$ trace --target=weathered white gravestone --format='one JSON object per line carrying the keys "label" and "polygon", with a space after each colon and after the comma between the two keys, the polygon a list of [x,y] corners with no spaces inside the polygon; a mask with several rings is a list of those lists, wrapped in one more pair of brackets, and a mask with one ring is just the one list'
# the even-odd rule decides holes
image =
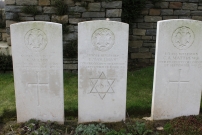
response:
{"label": "weathered white gravestone", "polygon": [[18,122],[24,122],[32,118],[37,119],[44,121],[50,120],[52,121],[56,121],[60,123],[64,123],[64,109],[63,86],[63,63],[62,59],[63,55],[62,48],[62,28],[61,24],[52,23],[46,22],[24,22],[11,25],[11,35],[12,49],[13,61],[14,73],[15,91],[16,97],[17,119]]}
{"label": "weathered white gravestone", "polygon": [[126,100],[126,91],[127,69],[128,45],[128,24],[118,22],[108,21],[91,21],[79,23],[78,28],[78,67],[78,85],[79,89],[78,94],[79,101],[78,106],[79,123],[86,122],[98,121],[105,122],[114,122],[118,121],[125,120]]}
{"label": "weathered white gravestone", "polygon": [[152,112],[151,117],[154,120],[167,119],[171,119],[180,116],[195,115],[199,114],[200,102],[201,98],[202,82],[202,40],[201,36],[202,34],[202,22],[198,21],[190,20],[168,20],[158,22],[157,33],[157,37],[155,65],[154,80],[153,91]]}

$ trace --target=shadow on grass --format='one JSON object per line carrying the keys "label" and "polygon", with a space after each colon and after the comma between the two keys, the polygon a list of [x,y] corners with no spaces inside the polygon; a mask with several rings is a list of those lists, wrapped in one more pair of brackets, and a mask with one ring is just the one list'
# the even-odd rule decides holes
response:
{"label": "shadow on grass", "polygon": [[151,109],[146,107],[136,106],[135,107],[134,106],[128,107],[127,108],[126,112],[128,113],[126,114],[130,116],[128,117],[141,117],[145,116],[149,114],[150,116],[151,110]]}
{"label": "shadow on grass", "polygon": [[[13,110],[5,109],[0,117],[0,124],[5,123],[9,121],[16,120],[17,119],[16,110]],[[65,117],[67,118],[71,118],[78,117],[78,109],[74,110],[65,110]]]}
{"label": "shadow on grass", "polygon": [[16,114],[16,110],[10,110],[6,109],[2,112],[4,113],[0,116],[0,123],[5,123],[12,120],[16,120],[17,118]]}
{"label": "shadow on grass", "polygon": [[[129,106],[131,107],[127,107],[126,113],[127,117],[126,115],[127,118],[129,114],[129,117],[142,117],[146,115],[150,115],[151,113],[151,108],[145,107],[146,108],[139,106]],[[16,114],[16,110],[11,110],[5,109],[3,113],[0,117],[0,124],[5,123],[12,120],[16,120],[17,118]],[[74,119],[78,117],[78,109],[76,108],[72,109],[69,110],[65,109],[65,118],[69,119],[70,117],[70,119]],[[202,108],[200,108],[200,114],[202,114]]]}
{"label": "shadow on grass", "polygon": [[[131,117],[142,117],[146,115],[149,115],[148,118],[151,114],[151,109],[150,107],[134,106],[129,106],[131,107],[127,107],[126,113],[128,113],[125,115],[129,115]],[[75,108],[71,110],[65,110],[65,116],[66,118],[73,117],[78,117],[78,109]],[[200,109],[200,114],[202,114],[202,106]]]}
{"label": "shadow on grass", "polygon": [[[129,115],[131,117],[142,117],[148,115],[149,115],[148,117],[150,116],[151,112],[151,108],[139,106],[129,106],[131,107],[127,107],[126,113],[128,113],[125,115]],[[78,117],[78,109],[76,108],[72,109],[68,109],[70,110],[65,109],[65,118],[74,118]]]}
{"label": "shadow on grass", "polygon": [[65,116],[66,118],[73,117],[78,117],[78,109],[70,110],[66,110],[65,108]]}

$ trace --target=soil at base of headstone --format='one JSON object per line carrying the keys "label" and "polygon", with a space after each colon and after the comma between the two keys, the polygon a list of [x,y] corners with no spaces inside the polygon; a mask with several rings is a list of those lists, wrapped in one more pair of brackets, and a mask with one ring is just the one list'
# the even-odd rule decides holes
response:
{"label": "soil at base of headstone", "polygon": [[5,125],[1,124],[0,125],[0,135],[3,130],[3,126]]}
{"label": "soil at base of headstone", "polygon": [[[127,132],[130,130],[130,132],[135,129],[135,128],[131,130],[129,127],[132,128],[129,126],[133,125],[133,127],[137,127],[137,123],[144,123],[145,127],[144,126],[146,132],[146,130],[150,130],[154,131],[150,134],[154,135],[158,133],[160,135],[165,135],[169,134],[176,135],[188,135],[192,134],[197,135],[201,135],[202,133],[202,114],[201,114],[197,116],[184,116],[176,118],[172,120],[167,120],[151,121],[138,118],[127,118],[126,121],[119,122],[113,123],[104,123],[105,126],[112,130],[118,131],[119,132],[120,130],[124,130]],[[66,120],[64,125],[59,125],[55,123],[45,122],[47,123],[38,121],[38,123],[35,122],[36,127],[35,128],[39,127],[40,123],[44,127],[48,127],[49,129],[53,129],[56,131],[61,132],[65,135],[73,135],[75,132],[76,127],[78,126],[77,119],[73,119],[75,120]],[[24,130],[28,130],[27,127],[31,126],[27,123],[28,124],[24,123],[17,124],[16,121],[10,121],[6,123],[3,123],[5,124],[0,123],[0,135],[14,135],[20,132],[20,130],[22,134],[22,129]],[[85,123],[85,125],[93,124],[95,125],[99,123]],[[140,128],[144,127],[142,126],[143,127],[138,127]],[[26,131],[23,132],[26,133]]]}

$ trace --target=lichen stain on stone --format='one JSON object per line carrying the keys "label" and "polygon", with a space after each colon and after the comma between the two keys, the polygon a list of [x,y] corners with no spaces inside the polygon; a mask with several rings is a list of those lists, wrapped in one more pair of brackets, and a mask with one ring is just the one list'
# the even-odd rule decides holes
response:
{"label": "lichen stain on stone", "polygon": [[[56,96],[57,96],[61,95],[59,94],[61,90],[61,88],[59,84],[63,84],[61,82],[57,82],[60,80],[58,75],[53,75],[51,76],[50,77],[50,83],[49,81],[50,89],[50,93],[52,93]],[[55,85],[56,82],[58,85]]]}
{"label": "lichen stain on stone", "polygon": [[80,70],[80,74],[79,79],[80,77],[80,82],[78,83],[80,83],[82,88],[84,91],[82,92],[87,93],[91,92],[90,91],[90,73],[91,75],[93,71],[86,70],[86,68],[81,68]]}

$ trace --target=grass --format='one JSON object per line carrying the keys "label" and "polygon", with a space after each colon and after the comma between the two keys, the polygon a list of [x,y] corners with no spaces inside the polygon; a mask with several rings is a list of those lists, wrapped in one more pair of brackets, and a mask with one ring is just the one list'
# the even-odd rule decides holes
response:
{"label": "grass", "polygon": [[153,76],[153,71],[154,71],[153,67],[147,67],[149,68],[140,69],[142,70],[132,71],[128,72],[127,87],[127,113],[131,116],[136,116],[140,114],[143,114],[150,113],[151,104],[152,98],[152,94]]}
{"label": "grass", "polygon": [[[137,116],[140,114],[146,114],[150,113],[152,94],[153,74],[153,67],[149,67],[141,70],[136,71],[128,72],[127,86],[127,113],[131,116]],[[78,89],[77,85],[78,83],[78,79],[76,74],[71,74],[67,73],[64,75],[65,85],[64,83],[65,95],[65,112],[66,116],[70,117],[74,116],[73,117],[77,116],[78,106],[78,95],[77,91]]]}
{"label": "grass", "polygon": [[[154,68],[152,67],[149,67],[134,71],[129,71],[128,73],[127,86],[127,110],[126,110],[128,115],[134,117],[141,117],[145,115],[149,116],[150,115],[151,107],[152,96],[153,74]],[[0,73],[0,119],[1,121],[2,117],[7,118],[7,114],[10,118],[10,115],[14,117],[16,117],[15,99],[14,82],[13,75],[10,71],[9,73]],[[74,118],[78,116],[78,88],[77,83],[78,85],[78,79],[77,74],[69,73],[64,73],[64,102],[65,106],[64,107],[66,119],[70,119]],[[202,106],[201,104],[201,109],[199,110],[202,110]]]}
{"label": "grass", "polygon": [[13,74],[11,73],[0,73],[0,122],[4,120],[2,119],[9,119],[11,117],[16,117],[15,100],[14,83]]}
{"label": "grass", "polygon": [[64,75],[64,100],[65,108],[64,106],[65,112],[65,116],[69,117],[66,119],[71,119],[71,117],[75,117],[79,114],[77,113],[78,111],[78,78],[76,74],[66,73]]}
{"label": "grass", "polygon": [[[131,116],[138,116],[136,115],[150,113],[151,103],[152,93],[153,67],[149,67],[140,70],[128,72],[127,89],[127,113]],[[15,110],[16,112],[15,106],[15,102],[14,83],[13,74],[11,73],[0,73],[0,118],[7,118],[7,115],[14,115],[11,117],[16,117]],[[78,79],[77,74],[68,73],[64,73],[64,100],[65,108],[64,106],[66,119],[72,119],[78,116],[78,88],[77,83],[78,85]]]}
{"label": "grass", "polygon": [[[153,135],[166,135],[170,134],[177,135],[189,135],[191,134],[198,135],[202,134],[202,115],[197,116],[181,117],[168,121],[147,121],[140,119],[144,116],[150,116],[151,105],[152,97],[153,73],[154,69],[153,67],[149,67],[142,69],[128,72],[127,87],[127,113],[129,117],[126,120],[126,122],[112,123],[107,123],[101,126],[106,129],[102,129],[107,131],[106,135],[143,135],[143,134],[147,135],[147,133]],[[28,134],[32,132],[45,133],[49,131],[59,132],[64,133],[66,130],[66,134],[72,132],[74,133],[79,132],[79,135],[85,132],[85,133],[91,135],[86,132],[98,132],[101,128],[96,123],[92,124],[81,125],[77,125],[78,105],[78,79],[77,74],[68,73],[64,73],[64,97],[65,108],[64,106],[65,114],[65,125],[57,125],[49,123],[44,123],[39,121],[31,120],[32,123],[24,123],[16,124],[16,116],[15,99],[14,84],[13,75],[10,71],[10,73],[0,73],[0,133],[6,133],[10,132],[18,134],[22,134],[21,131]],[[157,127],[162,127],[165,129],[161,131],[157,130]],[[27,128],[33,129],[29,131]],[[4,130],[1,132],[1,128]]]}

